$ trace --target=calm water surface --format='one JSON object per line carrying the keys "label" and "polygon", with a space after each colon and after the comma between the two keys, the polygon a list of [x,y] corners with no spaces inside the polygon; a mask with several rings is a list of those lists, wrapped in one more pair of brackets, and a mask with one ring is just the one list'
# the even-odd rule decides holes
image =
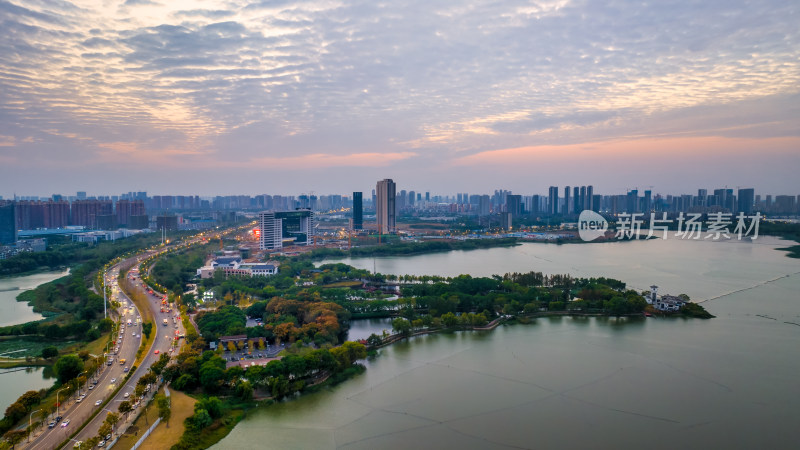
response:
{"label": "calm water surface", "polygon": [[47,272],[24,276],[16,277],[0,278],[0,312],[0,327],[19,324],[41,319],[44,317],[40,314],[33,312],[32,307],[26,303],[16,301],[16,297],[21,293],[27,290],[33,289],[40,285],[62,277],[68,274],[68,271],[59,271],[57,272]]}
{"label": "calm water surface", "polygon": [[[684,292],[696,299],[708,299],[704,306],[718,317],[709,321],[676,319],[545,318],[526,325],[505,325],[491,332],[461,332],[420,337],[385,348],[377,359],[367,362],[367,373],[333,389],[254,411],[214,448],[222,449],[261,448],[301,449],[312,448],[398,449],[417,448],[797,448],[800,392],[800,260],[789,259],[773,248],[787,244],[773,239],[759,239],[756,243],[667,241],[658,241],[584,245],[527,244],[519,247],[374,260],[379,272],[453,275],[466,272],[475,275],[534,270],[589,276],[612,276],[640,289],[656,283],[667,294]],[[344,261],[371,270],[373,259]]]}

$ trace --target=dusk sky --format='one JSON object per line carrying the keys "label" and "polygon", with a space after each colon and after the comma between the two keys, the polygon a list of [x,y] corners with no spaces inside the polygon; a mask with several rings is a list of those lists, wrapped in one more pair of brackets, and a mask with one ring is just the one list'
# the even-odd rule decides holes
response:
{"label": "dusk sky", "polygon": [[191,195],[337,193],[373,190],[378,179],[393,178],[400,188],[441,193],[486,193],[503,188],[522,194],[546,194],[548,185],[592,184],[599,194],[620,194],[633,187],[664,193],[692,193],[698,188],[755,187],[757,194],[800,194],[800,3],[793,1],[510,1],[358,1],[0,0],[0,196],[87,192],[91,195],[114,195],[130,191]]}

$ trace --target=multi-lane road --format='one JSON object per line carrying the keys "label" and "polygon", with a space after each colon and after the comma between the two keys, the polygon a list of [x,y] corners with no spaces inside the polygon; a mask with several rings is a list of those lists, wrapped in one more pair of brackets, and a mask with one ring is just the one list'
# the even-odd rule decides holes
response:
{"label": "multi-lane road", "polygon": [[[74,394],[68,398],[62,398],[58,414],[64,419],[50,429],[46,423],[39,433],[31,438],[31,442],[24,447],[34,450],[46,450],[55,448],[83,424],[96,409],[103,408],[75,437],[71,439],[65,448],[70,448],[78,442],[85,441],[98,434],[99,429],[109,412],[118,413],[119,404],[133,396],[137,381],[163,353],[170,354],[176,334],[183,335],[185,332],[174,308],[171,312],[162,311],[161,301],[164,296],[151,292],[142,282],[137,271],[138,262],[153,254],[149,253],[121,261],[107,272],[107,281],[112,289],[112,300],[118,301],[121,305],[117,311],[120,325],[113,337],[114,343],[109,348],[109,359],[114,358],[111,365],[103,364],[96,379],[96,383],[91,390],[83,388],[81,392],[87,395],[78,402],[79,394]],[[142,315],[135,304],[117,284],[120,268],[133,265],[129,275],[130,285],[147,299],[147,306],[151,311],[154,318],[153,331],[156,335],[154,342],[137,369],[126,382],[125,377],[131,369],[142,340]],[[126,383],[108,403],[104,402],[114,391],[120,383]],[[68,426],[61,426],[68,420]],[[165,318],[168,325],[163,324]]]}

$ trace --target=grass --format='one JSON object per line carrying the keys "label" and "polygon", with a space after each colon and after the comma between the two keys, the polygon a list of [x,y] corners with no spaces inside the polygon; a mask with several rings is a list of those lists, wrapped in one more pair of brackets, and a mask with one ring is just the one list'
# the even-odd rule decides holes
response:
{"label": "grass", "polygon": [[62,350],[67,347],[73,345],[76,341],[53,341],[35,337],[31,338],[23,337],[12,337],[8,338],[0,339],[0,356],[7,358],[23,359],[27,357],[31,357],[35,358],[40,356],[43,348],[54,346]]}
{"label": "grass", "polygon": [[[150,450],[157,450],[171,447],[179,441],[185,430],[184,420],[194,414],[194,409],[195,399],[179,391],[171,390],[171,409],[172,413],[169,423],[169,427],[163,422],[158,425],[150,436],[144,442],[139,448]],[[153,406],[153,409],[158,409]]]}
{"label": "grass", "polygon": [[321,286],[324,288],[332,288],[353,287],[358,287],[362,285],[362,281],[341,281]]}
{"label": "grass", "polygon": [[[158,417],[158,409],[154,401],[146,407],[147,418],[145,419],[144,410],[140,409],[136,411],[139,415],[123,435],[119,437],[114,447],[120,449],[131,449],[139,439],[139,436],[145,432],[154,422]],[[158,392],[163,393],[163,390]]]}

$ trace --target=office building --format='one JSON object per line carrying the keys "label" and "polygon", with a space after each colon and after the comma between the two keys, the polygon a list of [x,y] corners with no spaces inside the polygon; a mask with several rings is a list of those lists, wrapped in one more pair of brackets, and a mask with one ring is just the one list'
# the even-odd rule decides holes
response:
{"label": "office building", "polygon": [[314,212],[308,209],[291,211],[270,211],[259,213],[259,245],[260,249],[282,249],[284,241],[288,241],[292,245],[308,245],[313,242],[314,232]]}
{"label": "office building", "polygon": [[376,219],[378,232],[382,234],[394,232],[396,228],[396,185],[392,179],[385,179],[378,182],[376,186]]}
{"label": "office building", "polygon": [[738,191],[738,211],[748,214],[752,213],[756,202],[753,188],[739,188]]}
{"label": "office building", "polygon": [[12,245],[16,242],[17,238],[16,216],[15,212],[16,210],[14,201],[6,201],[0,200],[0,245]]}
{"label": "office building", "polygon": [[548,214],[555,215],[559,213],[558,202],[559,204],[558,193],[558,186],[550,186],[548,193]]}
{"label": "office building", "polygon": [[518,218],[523,214],[522,203],[522,195],[506,195],[506,212],[510,213],[514,218]]}
{"label": "office building", "polygon": [[353,230],[361,230],[363,227],[363,207],[362,192],[353,192]]}

